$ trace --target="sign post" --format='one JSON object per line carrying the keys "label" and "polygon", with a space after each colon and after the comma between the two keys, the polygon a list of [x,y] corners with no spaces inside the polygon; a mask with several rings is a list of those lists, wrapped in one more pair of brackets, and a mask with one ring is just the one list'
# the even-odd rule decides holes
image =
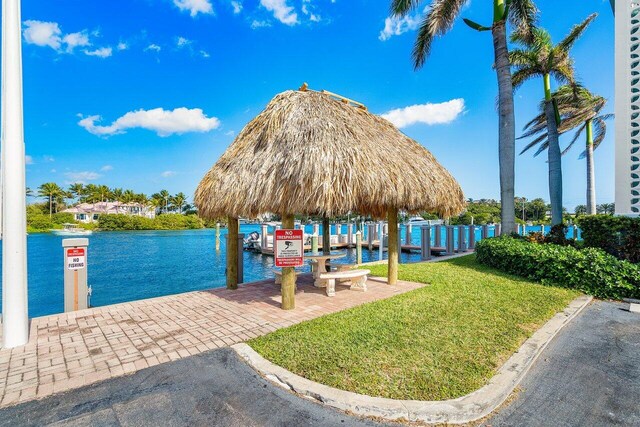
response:
{"label": "sign post", "polygon": [[275,230],[275,242],[274,247],[275,263],[276,267],[299,267],[304,265],[303,254],[303,235],[302,230],[284,229],[284,230]]}
{"label": "sign post", "polygon": [[78,238],[74,239],[63,239],[62,243],[64,254],[64,311],[67,312],[80,310],[88,308],[88,301],[89,291],[87,283],[87,255],[88,239],[84,238]]}

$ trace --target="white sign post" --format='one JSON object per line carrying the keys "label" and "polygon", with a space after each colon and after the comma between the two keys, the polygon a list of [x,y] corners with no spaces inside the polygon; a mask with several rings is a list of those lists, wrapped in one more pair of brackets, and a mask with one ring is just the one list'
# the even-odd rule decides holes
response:
{"label": "white sign post", "polygon": [[88,308],[88,300],[89,290],[87,282],[87,255],[88,239],[83,238],[77,239],[63,239],[62,243],[64,254],[64,311],[66,312],[79,310]]}

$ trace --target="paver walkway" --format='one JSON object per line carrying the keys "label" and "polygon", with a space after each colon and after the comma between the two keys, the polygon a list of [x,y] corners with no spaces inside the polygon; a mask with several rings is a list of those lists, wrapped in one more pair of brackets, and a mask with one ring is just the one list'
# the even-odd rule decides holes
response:
{"label": "paver walkway", "polygon": [[194,292],[127,303],[32,319],[29,344],[15,349],[0,349],[0,407],[47,396],[137,371],[152,366],[247,340],[287,326],[364,303],[387,298],[425,285],[398,281],[398,286],[388,286],[384,279],[369,278],[367,292],[352,291],[343,286],[336,286],[336,297],[325,297],[324,290],[313,287],[310,275],[299,276],[295,310],[285,311],[280,309],[280,288],[268,280],[240,286],[238,290],[218,289]]}

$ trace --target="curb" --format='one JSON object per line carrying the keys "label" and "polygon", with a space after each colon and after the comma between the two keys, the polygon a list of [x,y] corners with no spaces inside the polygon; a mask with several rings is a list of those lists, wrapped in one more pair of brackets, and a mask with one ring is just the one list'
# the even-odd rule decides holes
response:
{"label": "curb", "polygon": [[231,347],[248,365],[274,384],[337,409],[361,416],[382,418],[388,420],[398,420],[419,421],[429,423],[443,423],[462,424],[480,419],[490,414],[507,399],[548,344],[560,330],[582,311],[592,300],[592,296],[580,296],[571,302],[562,312],[558,313],[539,329],[510,357],[485,386],[467,395],[455,399],[436,401],[399,400],[369,396],[341,390],[311,381],[295,374],[266,360],[245,343],[236,344]]}

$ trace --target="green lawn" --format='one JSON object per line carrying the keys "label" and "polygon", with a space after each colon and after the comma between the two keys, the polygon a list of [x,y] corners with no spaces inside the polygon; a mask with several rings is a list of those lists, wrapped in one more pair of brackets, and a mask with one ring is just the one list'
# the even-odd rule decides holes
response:
{"label": "green lawn", "polygon": [[[367,304],[289,327],[250,341],[250,345],[267,359],[306,378],[341,389],[376,396],[400,399],[439,400],[459,397],[480,388],[491,378],[497,368],[541,325],[580,294],[576,291],[546,286],[505,274],[476,263],[474,255],[442,262],[400,265],[399,276],[402,280],[429,283],[426,287],[384,300]],[[370,266],[373,275],[386,276],[386,265]]]}

